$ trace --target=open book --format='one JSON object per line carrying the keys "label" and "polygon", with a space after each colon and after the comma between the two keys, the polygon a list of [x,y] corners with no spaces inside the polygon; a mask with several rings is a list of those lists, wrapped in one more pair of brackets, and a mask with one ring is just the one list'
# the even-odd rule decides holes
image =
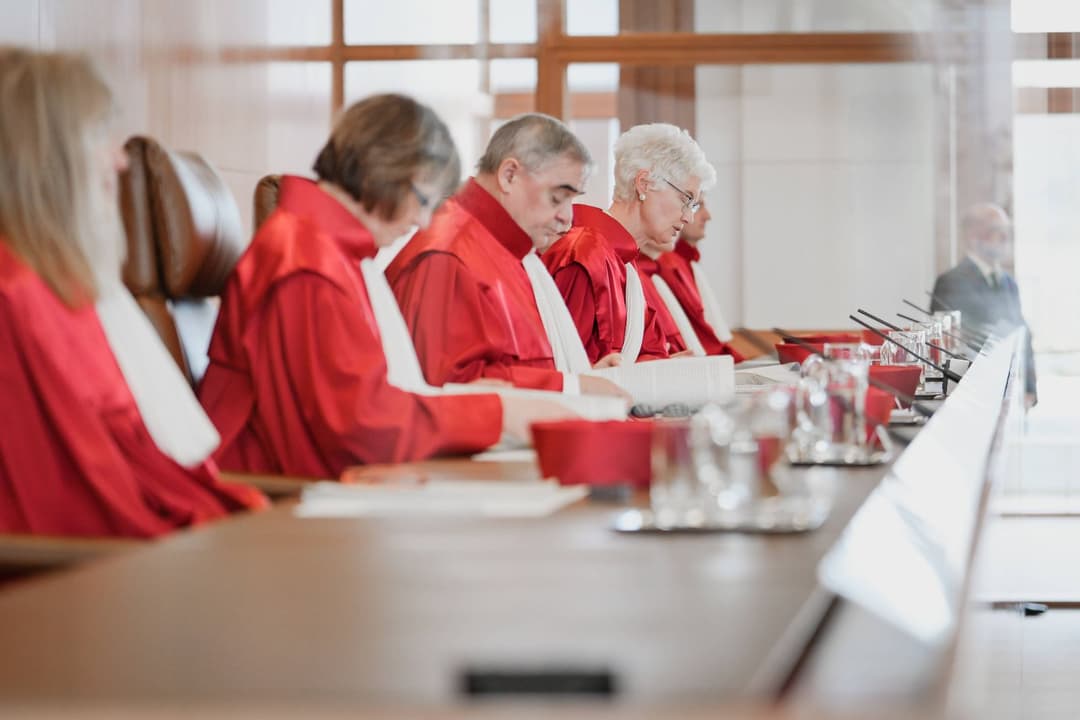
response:
{"label": "open book", "polygon": [[463,394],[497,394],[503,397],[512,397],[544,400],[557,403],[585,419],[598,421],[627,419],[627,408],[625,402],[619,398],[595,395],[577,395],[541,390],[534,390],[500,385],[448,383],[440,389],[446,394],[458,395]]}
{"label": "open book", "polygon": [[723,403],[731,399],[735,393],[734,363],[731,356],[708,356],[704,357],[683,357],[637,363],[609,368],[590,370],[583,374],[604,377],[626,389],[632,396],[635,403],[654,407],[675,404],[683,404],[695,409],[709,403]]}

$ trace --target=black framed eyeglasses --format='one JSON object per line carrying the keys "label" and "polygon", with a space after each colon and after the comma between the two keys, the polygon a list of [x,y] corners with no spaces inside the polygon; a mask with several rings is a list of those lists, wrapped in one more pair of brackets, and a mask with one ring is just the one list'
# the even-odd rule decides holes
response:
{"label": "black framed eyeglasses", "polygon": [[688,210],[692,213],[696,213],[700,208],[701,204],[700,201],[695,201],[693,195],[679,187],[666,178],[662,178],[666,184],[683,196],[684,200],[683,205],[684,209]]}

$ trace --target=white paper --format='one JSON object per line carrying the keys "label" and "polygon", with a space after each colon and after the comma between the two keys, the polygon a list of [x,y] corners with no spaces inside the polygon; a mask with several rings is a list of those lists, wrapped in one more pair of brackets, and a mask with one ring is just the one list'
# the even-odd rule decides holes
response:
{"label": "white paper", "polygon": [[731,356],[710,356],[706,357],[683,357],[621,365],[616,367],[592,370],[585,374],[608,378],[628,391],[636,404],[657,406],[682,403],[694,409],[710,402],[721,403],[729,401],[735,394],[734,364]]}
{"label": "white paper", "polygon": [[735,381],[737,386],[748,385],[758,385],[786,384],[797,382],[799,378],[799,363],[789,363],[782,365],[775,364],[755,367],[751,370],[735,369]]}
{"label": "white paper", "polygon": [[627,416],[627,407],[623,400],[615,397],[595,395],[570,395],[553,391],[533,390],[502,385],[472,384],[461,384],[449,383],[442,388],[446,394],[497,394],[503,397],[511,397],[542,400],[557,403],[576,415],[589,420],[624,420]]}
{"label": "white paper", "polygon": [[433,481],[420,484],[352,485],[333,482],[319,482],[305,488],[294,514],[302,518],[436,516],[473,517],[503,517],[522,518],[547,516],[587,495],[587,486],[561,486],[552,481],[518,482],[458,481]]}
{"label": "white paper", "polygon": [[520,449],[500,450],[489,450],[471,456],[470,459],[477,462],[514,462],[535,463],[537,458],[535,449],[529,448],[518,448]]}

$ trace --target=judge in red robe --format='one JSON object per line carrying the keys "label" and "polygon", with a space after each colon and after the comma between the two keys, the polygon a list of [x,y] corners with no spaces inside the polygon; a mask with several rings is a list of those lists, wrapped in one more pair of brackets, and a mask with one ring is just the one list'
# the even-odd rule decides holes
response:
{"label": "judge in red robe", "polygon": [[[542,256],[563,296],[590,357],[597,353],[619,350],[637,360],[659,359],[689,351],[650,281],[642,274],[637,261],[642,250],[654,257],[671,250],[684,225],[692,221],[701,191],[715,182],[715,171],[696,142],[685,132],[670,124],[655,123],[632,127],[616,141],[613,201],[607,212],[588,206],[576,206],[572,229]],[[627,262],[639,278],[644,296],[644,327],[639,347],[629,347],[637,338],[627,338]]]}
{"label": "judge in red robe", "polygon": [[[348,465],[422,459],[435,454],[474,452],[498,442],[504,417],[496,395],[426,396],[404,391],[388,383],[386,358],[359,263],[416,225],[425,226],[430,219],[433,199],[455,184],[459,166],[449,133],[431,110],[403,96],[377,96],[354,105],[339,122],[315,164],[320,183],[294,177],[282,178],[278,207],[259,230],[229,279],[209,352],[210,364],[199,395],[223,437],[219,460],[224,468],[326,477],[339,475]],[[400,165],[372,163],[387,147],[395,148]]]}
{"label": "judge in red robe", "polygon": [[702,296],[695,279],[692,263],[700,262],[700,253],[696,246],[705,236],[705,226],[711,217],[703,197],[692,222],[685,225],[673,251],[660,254],[656,261],[656,272],[668,285],[686,314],[695,333],[708,355],[732,355],[736,363],[745,358],[729,344],[719,338],[716,331],[707,320]]}
{"label": "judge in red robe", "polygon": [[[266,499],[253,488],[221,484],[214,463],[205,461],[215,436],[171,358],[119,280],[123,238],[116,203],[116,176],[127,161],[122,149],[109,144],[111,104],[108,88],[87,62],[77,57],[13,50],[0,51],[0,224],[0,438],[0,532],[82,536],[152,537],[226,515],[229,511],[266,506]],[[161,413],[153,392],[156,380],[169,391],[187,394],[168,405],[206,428],[210,443],[170,424],[172,412]],[[129,387],[125,371],[150,380],[151,392],[136,393]],[[26,193],[10,191],[21,185],[35,190],[34,202],[25,202]],[[146,363],[156,358],[164,364],[154,367]]]}
{"label": "judge in red robe", "polygon": [[676,322],[652,280],[653,276],[658,275],[660,271],[658,261],[641,252],[634,263],[638,272],[646,299],[648,309],[655,313],[656,322],[668,345],[669,353],[674,354],[688,350],[688,345],[681,335]]}
{"label": "judge in red robe", "polygon": [[638,261],[643,258],[634,237],[613,217],[598,208],[575,204],[573,228],[545,252],[542,258],[564,298],[591,361],[608,354],[622,351],[626,324],[626,265],[631,265],[640,277],[645,295],[645,325],[638,360],[662,359],[686,350],[681,335],[652,285],[638,267]]}
{"label": "judge in red robe", "polygon": [[415,234],[385,271],[406,320],[426,379],[434,385],[467,382],[480,378],[502,379],[519,387],[563,391],[565,378],[557,369],[522,259],[534,250],[532,241],[501,205],[476,179],[471,179],[441,207],[429,228]]}
{"label": "judge in red robe", "polygon": [[221,484],[212,461],[185,468],[164,454],[150,436],[112,353],[92,302],[69,308],[0,239],[0,348],[0,405],[5,409],[0,423],[0,532],[57,535],[151,537],[226,515],[231,511],[265,506],[265,500],[254,488]]}
{"label": "judge in red robe", "polygon": [[430,227],[416,234],[385,271],[410,330],[427,381],[436,385],[490,378],[507,381],[522,387],[557,391],[620,394],[612,384],[600,378],[574,375],[553,351],[538,304],[533,283],[552,283],[534,249],[547,246],[570,226],[573,198],[581,194],[590,164],[589,152],[563,123],[542,114],[525,114],[505,123],[496,131],[478,165],[478,174],[439,210]]}

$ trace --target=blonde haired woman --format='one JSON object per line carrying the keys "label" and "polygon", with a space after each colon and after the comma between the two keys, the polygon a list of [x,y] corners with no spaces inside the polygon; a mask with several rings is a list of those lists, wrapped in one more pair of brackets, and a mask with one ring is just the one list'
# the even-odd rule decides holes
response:
{"label": "blonde haired woman", "polygon": [[0,47],[0,348],[0,527],[0,531],[60,535],[150,537],[224,515],[231,510],[263,506],[266,500],[254,490],[221,484],[207,459],[218,438],[152,330],[119,280],[124,243],[116,205],[117,174],[125,165],[124,151],[110,140],[111,97],[106,84],[83,57]]}

